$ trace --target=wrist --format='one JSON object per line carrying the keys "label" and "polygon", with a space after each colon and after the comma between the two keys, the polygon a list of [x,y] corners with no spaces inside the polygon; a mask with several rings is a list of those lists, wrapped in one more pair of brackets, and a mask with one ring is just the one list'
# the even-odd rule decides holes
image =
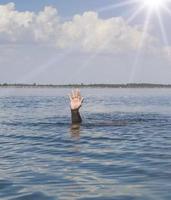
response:
{"label": "wrist", "polygon": [[74,112],[79,112],[79,108],[73,109],[71,107],[71,111]]}

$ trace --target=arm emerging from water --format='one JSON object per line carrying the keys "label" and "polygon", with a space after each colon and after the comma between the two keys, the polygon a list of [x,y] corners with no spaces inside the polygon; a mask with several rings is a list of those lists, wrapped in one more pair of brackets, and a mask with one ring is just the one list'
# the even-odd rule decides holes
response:
{"label": "arm emerging from water", "polygon": [[81,116],[79,112],[80,107],[81,107],[83,102],[83,98],[80,93],[81,92],[77,89],[75,90],[73,90],[69,96],[70,98],[71,115],[72,124],[77,124],[82,122],[82,120]]}

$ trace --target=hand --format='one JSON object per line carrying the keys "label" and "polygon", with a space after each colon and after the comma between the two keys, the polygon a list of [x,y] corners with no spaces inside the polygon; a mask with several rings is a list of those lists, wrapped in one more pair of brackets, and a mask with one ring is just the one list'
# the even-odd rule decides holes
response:
{"label": "hand", "polygon": [[69,95],[70,101],[71,110],[75,110],[79,109],[82,105],[82,103],[84,99],[81,95],[79,90],[77,88],[76,90],[72,90],[71,94]]}

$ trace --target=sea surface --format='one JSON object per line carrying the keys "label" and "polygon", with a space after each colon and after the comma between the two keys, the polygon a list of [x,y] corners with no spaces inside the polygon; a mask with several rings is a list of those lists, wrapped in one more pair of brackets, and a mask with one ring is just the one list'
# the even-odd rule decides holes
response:
{"label": "sea surface", "polygon": [[79,127],[72,127],[71,125],[69,101],[68,96],[70,89],[6,89],[0,88],[0,200],[94,200],[171,200],[171,89],[81,89],[81,92],[85,99],[82,107],[80,111],[83,119],[83,124]]}

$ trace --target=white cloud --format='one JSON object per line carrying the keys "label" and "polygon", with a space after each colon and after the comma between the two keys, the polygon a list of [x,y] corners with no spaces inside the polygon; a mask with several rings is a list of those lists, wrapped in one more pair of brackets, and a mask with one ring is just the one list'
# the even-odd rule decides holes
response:
{"label": "white cloud", "polygon": [[34,20],[35,14],[30,12],[19,12],[15,10],[15,6],[14,3],[8,3],[10,4],[0,6],[0,40],[3,42],[18,42],[28,40],[28,38],[30,38],[31,31],[30,27]]}
{"label": "white cloud", "polygon": [[55,8],[51,7],[45,7],[43,11],[39,12],[38,14],[31,12],[26,11],[24,12],[20,12],[15,9],[15,5],[14,3],[10,3],[5,5],[0,5],[0,40],[3,42],[16,42],[14,43],[23,42],[46,42],[44,41],[49,42],[53,39],[54,39],[54,35],[56,34],[58,26],[58,18],[57,11]]}
{"label": "white cloud", "polygon": [[[37,43],[35,42],[44,43],[48,45],[53,45],[57,48],[64,48],[78,49],[87,52],[107,52],[114,53],[132,51],[137,50],[141,41],[143,32],[136,27],[128,25],[124,19],[120,17],[115,17],[107,19],[101,19],[96,12],[86,12],[81,15],[75,15],[72,20],[63,22],[60,21],[60,18],[56,9],[52,7],[45,7],[43,11],[36,13],[26,11],[24,12],[20,12],[15,9],[15,3],[10,3],[5,5],[0,5],[0,41],[8,43],[26,43],[30,42]],[[151,50],[156,43],[156,39],[148,34],[147,34],[144,46]]]}
{"label": "white cloud", "polygon": [[55,39],[58,35],[60,31],[60,26],[58,14],[56,9],[52,7],[48,6],[49,7],[45,7],[43,11],[40,12],[36,15],[35,16],[34,21],[31,27],[32,31],[34,34],[34,39],[37,41],[41,41],[54,42]]}
{"label": "white cloud", "polygon": [[[66,22],[62,25],[62,37],[58,39],[57,45],[64,47],[68,47],[79,46],[83,49],[87,51],[110,51],[117,52],[129,50],[136,50],[139,42],[142,36],[142,32],[139,31],[134,28],[127,25],[125,21],[120,17],[103,20],[98,17],[97,13],[93,12],[86,12],[82,15],[75,15],[72,21]],[[152,42],[152,38],[149,38],[150,42]]]}

